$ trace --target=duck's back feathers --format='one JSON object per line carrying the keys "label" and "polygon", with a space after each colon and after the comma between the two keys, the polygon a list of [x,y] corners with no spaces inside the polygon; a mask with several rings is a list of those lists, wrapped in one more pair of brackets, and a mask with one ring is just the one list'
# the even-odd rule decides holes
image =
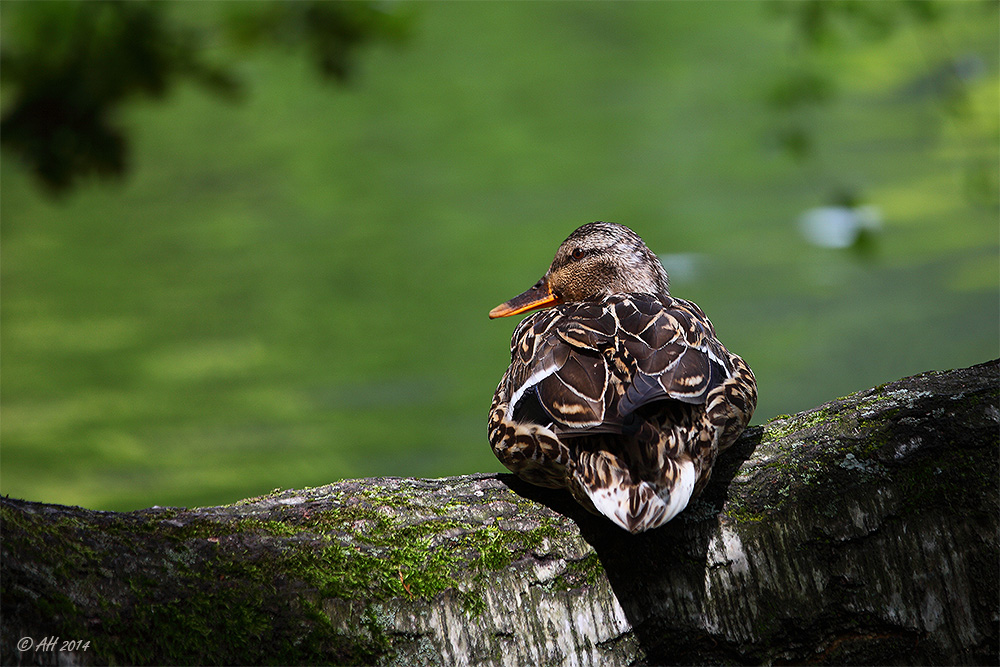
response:
{"label": "duck's back feathers", "polygon": [[705,404],[707,393],[734,373],[730,355],[714,337],[712,325],[695,304],[671,297],[635,294],[611,296],[601,302],[568,304],[534,314],[523,321],[513,333],[511,366],[506,377],[511,398],[507,418],[515,418],[519,400],[532,395],[559,430],[578,430],[590,428],[616,426],[619,433],[624,420],[639,408],[651,402],[667,398],[693,404]]}

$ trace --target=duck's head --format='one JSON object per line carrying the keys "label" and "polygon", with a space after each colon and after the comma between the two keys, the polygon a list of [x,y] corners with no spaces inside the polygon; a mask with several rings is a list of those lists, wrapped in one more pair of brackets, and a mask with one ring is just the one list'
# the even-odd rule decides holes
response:
{"label": "duck's head", "polygon": [[546,274],[532,288],[489,311],[490,318],[504,317],[562,303],[598,301],[611,294],[628,293],[668,294],[668,277],[660,261],[637,234],[623,225],[605,222],[594,222],[579,227],[561,244]]}

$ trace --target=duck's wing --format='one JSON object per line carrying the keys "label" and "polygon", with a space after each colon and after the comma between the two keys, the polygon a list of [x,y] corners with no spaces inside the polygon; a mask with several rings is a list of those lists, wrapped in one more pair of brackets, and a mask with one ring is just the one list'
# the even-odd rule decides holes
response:
{"label": "duck's wing", "polygon": [[[757,405],[757,389],[754,374],[742,358],[732,353],[716,338],[714,327],[701,309],[693,302],[671,297],[646,297],[631,295],[635,297],[617,305],[615,309],[623,325],[619,330],[619,337],[625,341],[623,345],[635,359],[635,370],[624,384],[624,391],[617,408],[622,415],[628,415],[649,403],[666,398],[703,407],[706,429],[701,436],[718,431],[712,437],[720,451],[726,449],[747,426]],[[708,478],[699,474],[698,489]]]}
{"label": "duck's wing", "polygon": [[543,415],[556,431],[609,428],[620,432],[620,426],[606,424],[613,392],[607,362],[593,344],[593,339],[607,336],[599,329],[593,328],[594,321],[600,319],[601,312],[580,313],[581,307],[560,307],[540,312],[528,317],[516,329],[511,340],[511,365],[505,378],[509,403],[505,417],[507,421],[539,421]]}
{"label": "duck's wing", "polygon": [[677,299],[644,295],[617,295],[602,302],[569,304],[540,312],[525,319],[513,333],[511,349],[511,366],[508,375],[510,401],[506,417],[509,421],[536,420],[542,414],[551,421],[551,427],[560,437],[608,432],[620,433],[627,418],[638,408],[653,401],[669,398],[692,404],[704,403],[708,392],[731,374],[731,363],[727,368],[728,352],[715,340],[712,325],[696,305]]}
{"label": "duck's wing", "polygon": [[666,398],[692,404],[706,404],[707,394],[733,374],[733,357],[716,338],[712,324],[697,305],[687,301],[670,297],[648,297],[644,295],[634,295],[613,304],[613,312],[618,322],[616,337],[621,343],[617,351],[621,366],[627,369],[623,385],[623,394],[617,406],[620,414],[625,417],[648,403]]}

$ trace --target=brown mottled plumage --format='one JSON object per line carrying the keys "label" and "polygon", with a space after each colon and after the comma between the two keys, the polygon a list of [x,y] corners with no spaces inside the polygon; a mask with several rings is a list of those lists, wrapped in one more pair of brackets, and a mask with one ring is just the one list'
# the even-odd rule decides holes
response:
{"label": "brown mottled plumage", "polygon": [[511,363],[495,393],[488,423],[490,445],[502,463],[526,481],[546,487],[567,487],[580,503],[635,534],[662,525],[681,511],[706,485],[718,452],[729,446],[748,424],[758,397],[754,376],[747,364],[717,341],[712,324],[696,304],[669,296],[667,274],[656,257],[630,228],[614,223],[596,222],[580,227],[560,246],[546,275],[531,289],[490,311],[491,319],[551,306],[524,319],[515,329],[511,343]]}

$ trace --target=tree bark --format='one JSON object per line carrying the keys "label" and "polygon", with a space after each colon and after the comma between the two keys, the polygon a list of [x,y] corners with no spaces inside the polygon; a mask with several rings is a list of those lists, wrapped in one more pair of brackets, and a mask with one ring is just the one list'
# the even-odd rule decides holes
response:
{"label": "tree bark", "polygon": [[636,537],[581,509],[566,493],[530,487],[510,475],[481,474],[433,480],[393,478],[352,480],[313,489],[280,491],[227,506],[195,509],[159,508],[116,514],[2,498],[0,660],[5,664],[285,664],[308,663],[410,665],[803,664],[997,664],[1000,611],[998,584],[998,426],[1000,422],[1000,361],[964,369],[927,373],[864,391],[748,430],[720,459],[712,482],[703,495],[666,527]]}

